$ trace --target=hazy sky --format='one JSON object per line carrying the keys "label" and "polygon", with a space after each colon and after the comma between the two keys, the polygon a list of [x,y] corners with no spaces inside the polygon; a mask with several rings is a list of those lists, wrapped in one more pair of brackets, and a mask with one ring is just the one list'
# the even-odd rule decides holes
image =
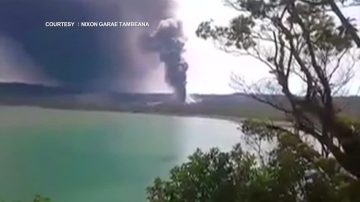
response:
{"label": "hazy sky", "polygon": [[[250,57],[241,57],[233,56],[215,48],[211,41],[206,41],[196,37],[195,32],[199,24],[203,21],[214,19],[217,24],[227,24],[231,18],[237,15],[235,11],[223,5],[223,0],[58,0],[0,0],[0,82],[15,82],[38,83],[102,90],[156,92],[171,91],[165,81],[163,67],[157,53],[146,53],[139,45],[141,36],[148,35],[156,28],[159,22],[175,13],[176,17],[183,21],[184,31],[187,38],[185,57],[189,64],[187,83],[188,93],[213,93],[220,94],[233,93],[234,91],[229,85],[231,73],[236,73],[243,77],[249,82],[254,82],[265,77],[269,77],[268,70],[264,65]],[[150,22],[150,28],[99,29],[67,28],[52,29],[44,27],[44,21],[64,21],[109,21],[117,20],[130,21],[145,20]],[[355,17],[360,21],[360,7],[345,11],[347,16]],[[360,84],[360,73],[352,91],[355,92]],[[299,90],[301,86],[294,82],[294,89]],[[177,2],[177,8],[173,9],[171,2]]]}
{"label": "hazy sky", "polygon": [[[155,29],[161,20],[168,18],[172,7],[168,0],[47,0],[0,0],[0,81],[7,82],[39,83],[47,85],[53,84],[87,90],[108,91],[132,91],[145,90],[148,86],[155,90],[160,86],[156,82],[165,80],[162,75],[157,75],[157,80],[149,78],[149,75],[155,73],[160,62],[156,54],[147,54],[141,46],[141,36],[149,35],[151,31]],[[147,21],[151,27],[108,28],[104,27],[91,28],[85,27],[45,27],[46,22],[83,22],[94,21],[98,22],[117,21]],[[146,85],[142,82],[152,79],[153,83]]]}
{"label": "hazy sky", "polygon": [[[178,17],[183,20],[185,32],[188,38],[187,47],[187,51],[185,55],[191,67],[188,72],[188,92],[193,93],[231,93],[235,91],[229,87],[229,79],[231,72],[236,73],[242,76],[250,82],[255,82],[260,79],[269,76],[267,68],[253,58],[233,56],[216,49],[211,42],[196,38],[195,31],[200,22],[211,19],[213,19],[218,23],[222,23],[226,24],[233,17],[237,15],[235,11],[228,7],[224,6],[222,0],[178,0],[179,6],[177,12]],[[360,7],[349,9],[345,11],[347,16],[356,17],[360,22]],[[359,81],[358,81],[353,84],[352,92],[358,91]],[[294,84],[294,89],[300,90],[300,85]],[[360,80],[359,74],[356,79]],[[359,71],[359,64],[357,67],[357,71]]]}

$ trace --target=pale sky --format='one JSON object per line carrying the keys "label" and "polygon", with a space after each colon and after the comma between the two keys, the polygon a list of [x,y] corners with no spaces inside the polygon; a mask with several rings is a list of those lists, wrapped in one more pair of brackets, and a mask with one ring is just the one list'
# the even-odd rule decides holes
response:
{"label": "pale sky", "polygon": [[[91,62],[92,65],[80,66],[81,71],[73,66],[84,61],[82,57],[72,57],[74,50],[78,50],[79,54],[87,55],[88,51],[82,51],[81,47],[89,47],[87,41],[98,35],[89,33],[84,36],[84,43],[76,46],[61,46],[60,52],[56,50],[47,51],[48,43],[44,40],[24,32],[19,33],[20,37],[15,37],[0,34],[0,82],[11,82],[44,83],[48,85],[60,85],[69,84],[69,79],[76,85],[98,85],[108,87],[112,90],[130,90],[136,92],[171,92],[171,88],[164,82],[164,64],[155,57],[158,53],[147,53],[137,46],[141,31],[130,29],[125,36],[129,38],[126,43],[130,48],[126,51],[130,51],[130,67],[121,63],[126,60],[127,54],[122,55],[124,43],[117,33],[106,35],[101,35],[97,38],[100,52],[106,52],[96,57],[87,57],[86,61],[93,58],[100,61],[106,71],[102,69],[103,75],[94,75],[100,66],[97,62]],[[268,68],[258,61],[250,57],[241,57],[228,54],[216,48],[211,40],[206,41],[197,37],[195,31],[201,22],[213,19],[216,24],[227,25],[232,18],[239,14],[236,11],[224,5],[223,0],[168,0],[177,2],[176,17],[183,22],[184,31],[187,39],[184,56],[189,65],[187,83],[188,93],[215,94],[226,94],[236,92],[229,86],[231,73],[234,73],[242,77],[249,83],[255,82],[263,78],[269,78]],[[23,23],[30,21],[34,18],[25,18],[36,14],[37,8],[35,3],[24,16],[20,15]],[[360,23],[360,7],[344,10],[346,16],[356,17]],[[69,56],[72,61],[64,60],[65,63],[54,62],[54,55],[61,53],[59,57]],[[291,90],[299,92],[301,87],[298,82],[291,79]],[[360,72],[352,88],[352,92],[356,93],[360,85]],[[159,64],[157,68],[151,69],[145,74],[140,68],[153,68],[149,63],[153,65]],[[89,78],[85,77],[80,81],[77,74],[86,71]],[[14,27],[26,30],[26,26],[14,23],[8,23]],[[112,72],[115,68],[119,74],[119,78],[114,75],[107,75],[106,72]],[[48,36],[52,39],[62,39],[63,34]],[[98,14],[104,12],[106,3],[99,8]],[[35,53],[29,51],[26,47],[32,47],[37,46]],[[123,77],[123,69],[128,71],[129,77]],[[66,64],[64,71],[67,75],[65,80],[61,67]],[[117,17],[118,10],[109,9]],[[132,89],[122,88],[124,84],[128,84]],[[119,55],[106,55],[117,51]],[[148,15],[153,15],[153,11],[149,8]],[[144,60],[137,60],[136,57],[144,57]],[[22,0],[18,2],[15,6],[21,5]],[[13,17],[8,19],[16,19],[17,13]],[[49,80],[49,71],[53,74]],[[128,4],[131,11],[133,4]],[[72,40],[78,42],[75,36]],[[112,43],[119,43],[119,47],[115,45]],[[360,64],[356,70],[360,71]],[[9,26],[4,26],[6,31]],[[38,58],[32,58],[35,54]],[[129,0],[124,2],[134,2]],[[8,17],[6,12],[2,12]],[[79,0],[67,1],[74,2]],[[87,83],[83,84],[85,79]]]}
{"label": "pale sky", "polygon": [[[207,41],[197,38],[195,34],[198,25],[203,21],[213,19],[218,24],[222,23],[227,24],[232,17],[236,16],[237,13],[224,5],[222,0],[178,0],[178,4],[177,17],[183,21],[185,34],[188,39],[186,46],[186,51],[184,55],[190,66],[188,73],[188,83],[187,87],[189,93],[208,93],[223,94],[232,93],[235,91],[229,86],[230,76],[232,72],[240,75],[250,82],[254,82],[262,78],[269,77],[268,70],[264,65],[252,58],[246,57],[233,56],[215,48],[211,41]],[[348,16],[355,17],[360,21],[360,7],[345,11]],[[357,87],[353,87],[352,92],[357,90],[360,82],[356,81],[353,86],[358,86]],[[295,85],[294,89],[299,90],[300,86]],[[360,80],[359,74],[356,80]]]}

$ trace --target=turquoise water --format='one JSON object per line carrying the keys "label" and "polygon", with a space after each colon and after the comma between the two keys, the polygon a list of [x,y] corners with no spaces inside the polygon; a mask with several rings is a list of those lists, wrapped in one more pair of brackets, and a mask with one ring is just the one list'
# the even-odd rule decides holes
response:
{"label": "turquoise water", "polygon": [[170,169],[175,165],[185,161],[187,156],[198,147],[206,150],[213,146],[217,146],[224,150],[228,150],[241,139],[234,123],[228,121],[202,118],[177,117],[167,116],[120,113],[56,110],[26,107],[0,107],[0,199],[11,201],[15,200],[30,201],[33,196],[38,193],[51,197],[54,202],[145,202],[145,189],[157,176],[166,177]]}

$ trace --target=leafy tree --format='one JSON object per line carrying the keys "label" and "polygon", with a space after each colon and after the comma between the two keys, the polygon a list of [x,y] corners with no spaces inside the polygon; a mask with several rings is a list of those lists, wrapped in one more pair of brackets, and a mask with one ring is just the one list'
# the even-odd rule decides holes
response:
{"label": "leafy tree", "polygon": [[[49,197],[45,197],[41,195],[37,194],[37,196],[36,194],[32,201],[33,202],[51,202],[52,201]],[[20,201],[16,200],[18,201],[16,202],[22,202]],[[6,201],[1,201],[4,202]]]}
{"label": "leafy tree", "polygon": [[360,200],[360,187],[358,182],[342,169],[335,159],[322,157],[319,153],[299,138],[279,128],[268,128],[269,124],[251,121],[246,121],[242,126],[243,132],[251,137],[257,136],[257,141],[268,141],[273,138],[277,143],[268,156],[269,161],[262,163],[256,160],[255,155],[244,151],[238,143],[231,152],[222,152],[215,148],[206,153],[199,150],[189,157],[189,161],[171,170],[169,179],[164,180],[157,178],[152,186],[148,188],[148,201],[153,202],[202,202],[206,201],[213,202],[266,202],[270,201],[285,202],[348,202]]}
{"label": "leafy tree", "polygon": [[342,0],[338,1],[334,0],[303,0],[301,1],[308,4],[311,6],[321,6],[326,9],[328,6],[332,12],[333,11],[336,16],[337,16],[341,23],[341,25],[339,29],[341,33],[346,33],[350,35],[357,46],[358,47],[360,48],[360,38],[358,34],[357,35],[357,30],[353,24],[350,22],[354,19],[348,18],[346,18],[338,5],[338,3],[342,4],[342,6],[347,7],[358,6],[360,5],[360,1],[358,0],[352,0],[354,1],[348,0]]}
{"label": "leafy tree", "polygon": [[[354,65],[359,61],[355,57],[360,49],[354,47],[354,43],[360,47],[360,41],[352,19],[345,18],[339,7],[340,3],[344,4],[351,1],[334,2],[336,0],[225,0],[226,4],[239,12],[239,16],[235,17],[228,26],[215,26],[213,20],[201,23],[196,33],[201,38],[214,40],[219,48],[231,53],[250,56],[255,58],[267,66],[274,79],[249,85],[236,75],[233,78],[233,86],[240,91],[244,92],[256,100],[268,104],[284,113],[287,118],[299,132],[314,137],[322,146],[325,154],[331,153],[344,168],[356,177],[360,178],[360,136],[358,125],[355,121],[344,121],[341,115],[341,108],[334,103],[334,96],[343,94],[352,78]],[[290,83],[294,80],[300,80],[304,88],[304,92],[293,92]],[[340,19],[341,24],[336,22],[336,17]],[[285,96],[275,96],[280,94]]]}
{"label": "leafy tree", "polygon": [[40,195],[36,195],[34,199],[33,198],[33,202],[51,202],[51,199],[49,197],[45,197]]}

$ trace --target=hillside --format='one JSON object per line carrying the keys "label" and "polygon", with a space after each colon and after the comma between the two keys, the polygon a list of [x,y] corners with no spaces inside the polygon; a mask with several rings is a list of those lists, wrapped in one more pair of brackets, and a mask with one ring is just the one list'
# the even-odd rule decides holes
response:
{"label": "hillside", "polygon": [[[9,105],[34,106],[54,108],[71,109],[97,110],[118,111],[173,114],[184,115],[222,116],[231,117],[254,117],[282,119],[283,115],[271,107],[262,103],[256,101],[243,94],[217,95],[206,95],[194,94],[190,96],[198,102],[184,104],[174,103],[172,94],[147,94],[127,93],[105,92],[91,92],[55,87],[50,87],[39,85],[33,85],[17,83],[0,83],[0,105]],[[357,118],[360,117],[360,97],[337,97],[335,100],[338,105],[345,113]],[[279,95],[272,95],[271,98],[285,102],[285,98]]]}

